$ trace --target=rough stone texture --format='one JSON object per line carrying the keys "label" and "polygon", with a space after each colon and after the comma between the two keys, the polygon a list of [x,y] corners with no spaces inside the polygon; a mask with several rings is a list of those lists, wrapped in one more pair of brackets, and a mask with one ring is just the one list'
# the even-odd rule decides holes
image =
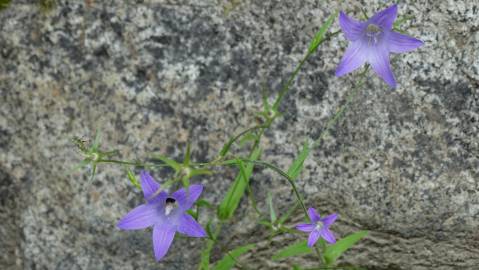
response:
{"label": "rough stone texture", "polygon": [[[275,93],[301,58],[312,36],[327,16],[337,7],[360,16],[361,6],[371,14],[385,5],[383,1],[294,1],[235,0],[215,1],[79,1],[61,1],[52,11],[44,12],[28,1],[19,1],[0,13],[0,230],[0,265],[5,269],[195,269],[203,240],[177,238],[165,260],[158,264],[153,258],[149,231],[120,232],[114,226],[119,217],[141,201],[141,194],[130,185],[120,167],[102,166],[91,185],[86,172],[67,173],[80,157],[70,142],[72,136],[92,137],[95,129],[100,128],[104,132],[103,145],[108,148],[118,148],[125,159],[145,158],[154,151],[180,159],[187,140],[193,141],[195,161],[211,160],[228,136],[250,125],[261,104],[261,89],[265,86]],[[421,38],[427,44],[418,51],[393,57],[392,64],[400,87],[394,92],[372,74],[344,118],[331,132],[320,149],[315,149],[298,183],[309,203],[326,212],[338,211],[342,217],[333,229],[341,236],[358,229],[371,230],[370,236],[341,261],[371,269],[476,269],[479,264],[479,132],[479,1],[454,0],[422,1],[400,1],[399,13],[415,17],[406,24],[408,34]],[[334,70],[347,44],[341,35],[326,44],[307,62],[282,107],[284,115],[267,134],[263,142],[264,158],[286,169],[305,139],[317,137],[353,84],[354,76],[334,78]],[[233,224],[227,227],[221,237],[221,246],[229,247],[265,239],[248,202],[244,200]],[[269,171],[257,169],[251,185],[262,210],[267,190],[272,190],[278,209],[284,210],[293,203],[293,195],[285,182]],[[253,269],[286,269],[294,263],[312,265],[314,257],[275,262],[270,260],[270,246],[281,247],[295,240],[289,235],[260,243],[255,252],[242,258],[243,263]],[[205,198],[217,203],[235,175],[233,169],[214,176],[194,179],[206,185]],[[156,177],[168,177],[168,171],[157,171]],[[302,219],[299,210],[293,221]],[[222,255],[215,249],[214,260]]]}

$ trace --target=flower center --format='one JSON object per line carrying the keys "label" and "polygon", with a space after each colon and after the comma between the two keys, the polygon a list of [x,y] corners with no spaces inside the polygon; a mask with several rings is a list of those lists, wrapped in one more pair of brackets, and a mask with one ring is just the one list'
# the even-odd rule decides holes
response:
{"label": "flower center", "polygon": [[321,230],[323,228],[324,224],[320,221],[319,220],[316,224],[315,230]]}
{"label": "flower center", "polygon": [[169,197],[166,199],[165,206],[165,215],[167,215],[168,216],[177,206],[176,200],[173,198]]}
{"label": "flower center", "polygon": [[366,29],[366,36],[368,40],[368,45],[376,45],[378,42],[378,40],[383,31],[382,30],[380,27],[374,24],[369,24]]}

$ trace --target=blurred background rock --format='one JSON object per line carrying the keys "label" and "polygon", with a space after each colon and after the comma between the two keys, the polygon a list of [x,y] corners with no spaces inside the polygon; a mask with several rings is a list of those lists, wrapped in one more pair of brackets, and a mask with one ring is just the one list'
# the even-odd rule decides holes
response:
{"label": "blurred background rock", "polygon": [[[302,57],[312,37],[327,16],[339,8],[359,17],[363,7],[370,15],[385,6],[387,1],[248,0],[152,1],[89,0],[57,1],[53,4],[14,0],[0,15],[0,269],[196,269],[203,240],[177,238],[165,259],[159,263],[154,262],[149,231],[122,232],[115,228],[116,220],[142,200],[142,195],[128,181],[121,166],[99,166],[97,177],[89,184],[87,170],[69,174],[70,169],[82,159],[70,140],[75,136],[92,140],[96,129],[103,132],[103,148],[120,150],[120,158],[143,159],[156,152],[180,159],[187,140],[192,142],[194,161],[212,160],[229,136],[249,126],[261,104],[261,91],[266,87],[274,95]],[[308,161],[298,183],[309,204],[325,212],[339,212],[341,218],[333,228],[339,237],[358,229],[370,230],[369,237],[347,253],[341,262],[371,269],[476,269],[479,264],[479,132],[479,1],[444,0],[399,2],[399,15],[414,18],[403,25],[409,35],[422,39],[426,45],[411,53],[394,56],[391,62],[400,87],[393,92],[373,74],[340,122]],[[337,79],[333,73],[348,42],[340,35],[324,46],[307,62],[281,108],[285,115],[265,134],[263,158],[286,169],[305,139],[318,136],[353,84],[354,76]],[[234,221],[220,236],[220,247],[229,248],[266,238],[249,201],[244,199]],[[266,212],[265,193],[271,189],[278,210],[284,211],[293,204],[293,196],[286,182],[267,170],[257,169],[250,184],[261,208]],[[290,235],[261,243],[254,252],[241,258],[241,263],[251,269],[290,269],[293,263],[312,266],[313,258],[306,257],[283,261],[271,261],[271,247],[283,247],[295,240]],[[193,179],[206,185],[203,198],[218,203],[236,173],[229,169],[213,176]],[[169,171],[154,171],[158,180],[167,177]],[[217,248],[212,259],[216,260],[224,254]],[[298,210],[291,224],[302,219]],[[336,21],[332,31],[340,29]]]}

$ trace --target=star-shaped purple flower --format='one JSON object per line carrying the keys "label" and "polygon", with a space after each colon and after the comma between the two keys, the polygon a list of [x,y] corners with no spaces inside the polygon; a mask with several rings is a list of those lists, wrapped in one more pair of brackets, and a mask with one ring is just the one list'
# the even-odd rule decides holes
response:
{"label": "star-shaped purple flower", "polygon": [[161,260],[167,252],[174,238],[176,232],[177,232],[193,237],[205,237],[206,234],[204,230],[186,211],[191,208],[194,203],[199,197],[203,189],[203,185],[191,185],[187,190],[183,188],[169,195],[164,191],[160,191],[160,186],[152,177],[148,172],[141,171],[141,185],[146,203],[135,208],[123,217],[117,224],[118,228],[125,230],[133,230],[144,229],[153,225],[153,243],[154,253],[157,261]]}
{"label": "star-shaped purple flower", "polygon": [[305,232],[310,232],[307,245],[311,247],[315,244],[320,237],[321,237],[330,243],[335,243],[336,241],[335,237],[329,228],[339,216],[335,213],[330,215],[323,218],[322,219],[314,208],[308,208],[308,215],[312,223],[301,224],[297,225],[295,229]]}
{"label": "star-shaped purple flower", "polygon": [[340,11],[339,20],[340,26],[346,37],[350,43],[336,71],[336,76],[340,77],[355,70],[367,62],[371,65],[374,71],[389,85],[394,89],[396,86],[396,81],[390,66],[389,57],[389,53],[401,53],[413,50],[424,44],[422,41],[399,33],[392,30],[393,23],[397,16],[397,5],[393,5],[377,13],[365,22],[360,22],[349,17],[344,13]]}

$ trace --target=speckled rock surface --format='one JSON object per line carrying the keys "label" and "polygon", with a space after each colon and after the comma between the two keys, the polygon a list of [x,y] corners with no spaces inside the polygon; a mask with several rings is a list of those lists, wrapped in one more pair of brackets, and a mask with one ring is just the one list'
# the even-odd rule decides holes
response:
{"label": "speckled rock surface", "polygon": [[[104,132],[103,145],[108,148],[118,148],[125,159],[145,158],[154,151],[180,159],[187,140],[193,143],[195,161],[212,159],[228,136],[249,126],[261,104],[261,89],[265,85],[275,93],[301,58],[312,36],[327,16],[338,7],[359,16],[361,6],[371,14],[385,5],[383,1],[292,1],[243,0],[239,1],[81,1],[62,1],[50,12],[42,12],[28,1],[19,1],[0,13],[0,237],[0,264],[2,269],[195,269],[204,240],[177,238],[167,257],[160,263],[154,262],[149,231],[120,232],[115,227],[116,221],[132,207],[142,202],[141,194],[129,184],[121,168],[103,165],[93,183],[89,184],[86,172],[67,173],[80,158],[69,140],[74,136],[92,137],[95,129],[100,128]],[[344,119],[330,132],[321,148],[315,150],[298,182],[309,203],[327,212],[338,211],[342,217],[333,229],[341,236],[357,229],[369,229],[371,235],[341,261],[373,269],[477,269],[479,262],[479,1],[451,0],[423,1],[400,1],[400,15],[411,15],[415,18],[406,24],[408,34],[422,39],[427,44],[418,51],[393,57],[392,65],[400,87],[392,93],[374,74],[353,102]],[[282,106],[284,116],[265,134],[263,158],[286,168],[306,138],[316,138],[353,84],[354,76],[334,78],[334,70],[346,46],[346,40],[340,34],[308,61]],[[245,199],[234,222],[221,235],[221,246],[230,247],[263,239],[265,235],[254,222],[256,216]],[[312,265],[309,257],[277,262],[270,261],[270,246],[282,247],[294,240],[290,235],[259,243],[255,252],[242,258],[243,263],[253,269],[290,269],[293,263]],[[251,185],[262,210],[267,190],[272,190],[279,210],[292,205],[293,196],[287,184],[269,171],[257,169]],[[194,180],[207,185],[203,197],[217,203],[235,175],[233,169],[223,173]],[[168,172],[154,172],[157,177],[166,177]],[[222,256],[217,249],[214,260]],[[295,221],[302,219],[298,211]]]}

